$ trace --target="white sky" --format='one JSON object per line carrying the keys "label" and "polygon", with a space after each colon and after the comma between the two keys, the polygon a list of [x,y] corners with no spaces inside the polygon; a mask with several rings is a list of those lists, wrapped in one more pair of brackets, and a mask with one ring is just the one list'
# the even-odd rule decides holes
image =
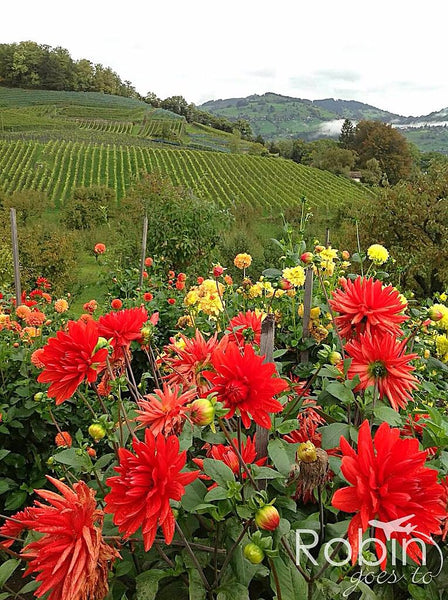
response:
{"label": "white sky", "polygon": [[172,95],[181,95],[196,105],[210,99],[237,97],[270,91],[307,99],[336,98],[357,100],[403,115],[424,115],[448,106],[448,79],[446,75],[448,1],[444,0],[427,0],[423,3],[398,0],[269,0],[226,0],[218,3],[211,0],[78,0],[71,2],[56,0],[3,0],[0,7],[0,42],[7,43],[30,40],[45,44],[67,48],[74,59],[85,58],[112,68],[124,80],[129,80],[142,95],[152,91],[162,98]]}

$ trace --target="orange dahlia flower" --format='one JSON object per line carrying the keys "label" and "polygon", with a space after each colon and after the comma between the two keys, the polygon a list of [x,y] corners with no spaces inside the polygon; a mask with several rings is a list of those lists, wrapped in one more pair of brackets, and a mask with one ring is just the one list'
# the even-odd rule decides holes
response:
{"label": "orange dahlia flower", "polygon": [[288,383],[279,377],[275,377],[276,369],[273,363],[265,363],[263,356],[256,355],[252,345],[246,344],[241,350],[235,342],[229,342],[225,348],[216,348],[210,361],[215,371],[206,371],[202,374],[212,385],[211,393],[216,392],[219,399],[229,411],[225,418],[231,418],[236,412],[240,414],[244,425],[247,429],[251,424],[251,418],[262,427],[270,429],[271,425],[270,413],[277,413],[283,411],[283,405],[273,397],[288,388]]}
{"label": "orange dahlia flower", "polygon": [[48,390],[48,396],[55,398],[57,405],[72,396],[80,384],[86,379],[90,384],[96,380],[98,369],[103,365],[108,353],[107,347],[95,351],[99,336],[97,323],[92,320],[87,322],[79,321],[68,321],[67,331],[58,331],[55,337],[49,339],[39,359],[45,365],[43,372],[38,375],[38,382],[51,384]]}
{"label": "orange dahlia flower", "polygon": [[38,310],[33,310],[26,316],[25,320],[28,326],[40,327],[45,321],[46,317],[44,313]]}
{"label": "orange dahlia flower", "polygon": [[173,371],[166,376],[167,382],[171,385],[182,385],[185,387],[195,386],[199,394],[206,393],[209,388],[209,383],[203,378],[203,372],[211,367],[211,358],[213,353],[219,345],[216,334],[207,340],[203,336],[199,330],[196,330],[195,335],[191,340],[183,335],[180,336],[181,344],[173,343],[165,346],[166,357],[162,361]]}
{"label": "orange dahlia flower", "polygon": [[[343,454],[341,471],[350,485],[336,491],[331,504],[336,508],[345,512],[356,513],[352,519],[348,528],[348,537],[352,550],[352,560],[355,565],[359,550],[359,532],[365,532],[370,526],[374,527],[374,537],[385,544],[386,540],[385,530],[377,525],[379,521],[385,523],[403,518],[410,521],[412,527],[407,530],[405,526],[389,533],[389,539],[395,539],[402,545],[406,540],[406,552],[417,563],[421,557],[421,549],[419,543],[409,541],[417,537],[425,543],[432,543],[431,534],[441,534],[441,521],[446,515],[444,488],[437,481],[437,471],[425,466],[426,452],[419,451],[419,441],[410,438],[400,439],[400,430],[391,428],[387,423],[382,423],[373,439],[368,421],[364,421],[359,430],[358,445],[358,453],[352,448],[344,437],[340,437],[340,447]],[[376,552],[382,568],[386,568],[387,554],[377,543]]]}
{"label": "orange dahlia flower", "polygon": [[54,306],[55,310],[59,313],[63,313],[67,311],[69,307],[67,300],[63,299],[59,299],[55,301]]}
{"label": "orange dahlia flower", "polygon": [[106,251],[106,247],[105,244],[101,243],[97,243],[94,247],[94,251],[96,255],[102,254]]}
{"label": "orange dahlia flower", "polygon": [[399,342],[390,334],[377,334],[373,336],[366,333],[357,338],[350,340],[345,347],[346,353],[352,360],[347,375],[352,379],[358,374],[361,382],[354,390],[362,390],[370,386],[376,385],[380,399],[386,397],[395,411],[406,407],[408,400],[412,400],[411,391],[417,387],[418,381],[412,373],[414,367],[410,365],[410,361],[418,357],[417,354],[404,354],[405,349],[404,342]]}
{"label": "orange dahlia flower", "polygon": [[39,348],[32,353],[30,359],[31,363],[37,368],[42,370],[45,366],[45,364],[41,361],[40,357],[41,357],[44,351],[44,349],[43,348]]}
{"label": "orange dahlia flower", "polygon": [[196,397],[196,390],[192,389],[182,393],[182,388],[176,385],[171,387],[163,383],[163,390],[155,389],[153,394],[146,395],[143,400],[138,401],[138,407],[136,421],[140,422],[140,427],[148,427],[156,437],[160,433],[166,436],[170,434],[179,434],[183,427],[188,409],[186,405]]}
{"label": "orange dahlia flower", "polygon": [[114,312],[110,312],[100,317],[98,321],[98,327],[99,335],[107,339],[112,339],[111,343],[114,348],[114,358],[120,356],[124,350],[128,350],[130,345],[133,340],[137,340],[141,338],[141,330],[144,324],[148,319],[148,314],[145,308],[141,307],[137,307]]}
{"label": "orange dahlia flower", "polygon": [[[24,575],[38,572],[36,579],[41,584],[34,594],[39,598],[48,593],[47,600],[103,600],[108,592],[108,573],[115,559],[119,557],[117,550],[105,543],[102,534],[102,525],[104,513],[96,507],[95,492],[82,481],[74,484],[72,489],[60,481],[47,476],[60,493],[44,490],[36,490],[36,493],[49,503],[35,502],[35,506],[27,508],[13,516],[16,521],[13,526],[15,537],[25,528],[43,535],[38,540],[25,546],[21,553],[22,557],[28,562],[28,568]],[[2,533],[13,531],[9,524],[1,528]]]}
{"label": "orange dahlia flower", "polygon": [[245,342],[252,341],[259,345],[261,336],[262,319],[262,315],[258,314],[253,311],[248,310],[246,313],[240,312],[230,320],[227,330],[232,332],[231,338],[235,339],[235,335],[239,344],[244,344]]}
{"label": "orange dahlia flower", "polygon": [[329,302],[332,309],[339,314],[335,320],[342,337],[349,339],[354,335],[364,332],[373,334],[377,332],[383,333],[387,332],[395,335],[400,334],[400,324],[409,318],[403,314],[404,306],[400,299],[400,293],[390,285],[386,286],[379,280],[359,276],[353,281],[344,279],[342,283],[344,289],[338,289],[333,292],[333,298]]}
{"label": "orange dahlia flower", "polygon": [[179,452],[179,439],[175,436],[166,437],[159,435],[156,439],[150,430],[146,428],[144,441],[133,439],[133,447],[135,454],[124,448],[119,448],[119,466],[114,468],[120,475],[108,478],[106,482],[112,489],[105,497],[106,507],[104,512],[113,514],[113,522],[126,537],[133,535],[141,525],[145,550],[148,551],[153,545],[158,526],[161,526],[167,544],[171,543],[174,534],[175,520],[170,504],[170,499],[180,501],[185,491],[185,486],[197,478],[199,471],[180,473],[186,462],[186,451]]}

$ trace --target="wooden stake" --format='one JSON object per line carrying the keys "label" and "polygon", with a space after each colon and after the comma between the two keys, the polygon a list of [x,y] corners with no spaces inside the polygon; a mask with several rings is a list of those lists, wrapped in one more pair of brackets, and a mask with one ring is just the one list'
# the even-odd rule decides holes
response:
{"label": "wooden stake", "polygon": [[[269,313],[262,322],[262,327],[260,345],[260,351],[261,355],[265,355],[265,359],[264,362],[274,362],[273,354],[274,350],[275,318],[275,314]],[[263,458],[267,456],[267,450],[269,430],[264,428],[257,424],[256,425],[256,447],[257,459]]]}
{"label": "wooden stake", "polygon": [[16,212],[15,208],[10,208],[11,233],[12,241],[13,264],[14,270],[14,279],[15,289],[16,303],[16,307],[21,304],[21,293],[20,270],[19,261],[18,238],[17,229]]}
{"label": "wooden stake", "polygon": [[[307,268],[306,273],[304,295],[304,300],[303,304],[304,308],[303,313],[303,329],[302,340],[304,341],[310,337],[310,331],[309,329],[313,287],[313,272],[312,268]],[[309,351],[304,349],[301,353],[300,358],[302,363],[308,362],[309,358]]]}
{"label": "wooden stake", "polygon": [[328,228],[326,228],[326,243],[325,241],[326,248],[329,248],[330,244],[330,229]]}
{"label": "wooden stake", "polygon": [[143,221],[142,244],[141,261],[140,270],[140,274],[139,287],[142,288],[143,284],[143,275],[145,268],[146,249],[147,241],[148,222],[148,218],[146,214],[145,215]]}

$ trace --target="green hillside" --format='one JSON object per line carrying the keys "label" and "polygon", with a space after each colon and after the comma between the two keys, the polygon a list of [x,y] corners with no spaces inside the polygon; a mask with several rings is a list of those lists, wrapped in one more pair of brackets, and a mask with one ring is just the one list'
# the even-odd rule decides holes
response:
{"label": "green hillside", "polygon": [[366,189],[345,178],[278,158],[265,158],[253,156],[177,149],[154,148],[130,145],[107,144],[56,140],[44,143],[37,141],[0,141],[0,189],[7,193],[23,189],[43,190],[56,205],[63,205],[74,188],[82,186],[105,185],[116,190],[117,199],[122,198],[140,171],[158,171],[169,176],[173,184],[188,187],[200,196],[206,196],[227,207],[246,203],[253,206],[277,210],[296,204],[304,194],[313,206],[326,207],[360,199],[366,195]]}
{"label": "green hillside", "polygon": [[368,191],[348,179],[278,158],[251,155],[253,144],[207,126],[187,122],[176,114],[133,99],[92,92],[66,92],[0,88],[0,190],[9,193],[24,189],[43,190],[56,205],[63,205],[75,187],[99,184],[113,188],[119,201],[141,171],[158,171],[169,176],[174,184],[191,188],[198,196],[213,198],[219,205],[230,207],[241,203],[275,210],[296,204],[304,194],[314,206],[329,206],[363,198]]}

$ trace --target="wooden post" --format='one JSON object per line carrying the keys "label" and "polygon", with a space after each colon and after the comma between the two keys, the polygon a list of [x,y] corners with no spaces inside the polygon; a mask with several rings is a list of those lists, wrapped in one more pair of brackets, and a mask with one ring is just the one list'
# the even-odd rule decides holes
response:
{"label": "wooden post", "polygon": [[[260,353],[265,356],[264,362],[274,362],[274,355],[273,357],[274,347],[275,321],[275,315],[271,313],[268,313],[262,323],[260,346]],[[263,458],[267,456],[267,450],[269,430],[264,428],[257,424],[256,425],[256,449],[257,459]]]}
{"label": "wooden post", "polygon": [[[304,300],[303,304],[304,308],[303,313],[303,330],[302,339],[303,341],[310,337],[310,333],[309,329],[311,308],[312,301],[313,283],[313,272],[312,268],[307,268],[306,273],[304,295]],[[309,358],[309,350],[302,350],[300,357],[302,363],[308,362]]]}
{"label": "wooden post", "polygon": [[142,288],[143,284],[143,275],[145,268],[146,249],[147,241],[148,222],[148,218],[146,214],[145,215],[143,221],[142,244],[141,255],[140,276],[139,283],[139,287]]}
{"label": "wooden post", "polygon": [[13,264],[14,270],[15,298],[16,296],[16,307],[21,304],[21,291],[20,272],[19,259],[18,240],[17,227],[16,216],[16,212],[15,208],[10,208],[11,233],[12,241]]}
{"label": "wooden post", "polygon": [[329,248],[330,244],[330,229],[328,228],[326,228],[326,243],[325,241],[326,248]]}

